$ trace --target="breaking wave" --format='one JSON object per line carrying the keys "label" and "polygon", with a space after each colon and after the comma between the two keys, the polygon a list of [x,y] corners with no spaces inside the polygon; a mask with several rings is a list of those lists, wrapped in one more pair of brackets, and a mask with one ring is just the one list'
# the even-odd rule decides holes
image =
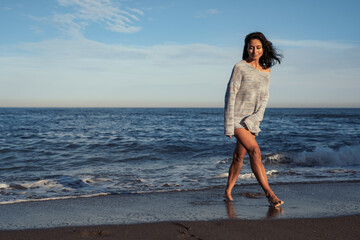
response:
{"label": "breaking wave", "polygon": [[277,165],[278,164],[290,164],[296,166],[310,167],[317,166],[355,166],[360,165],[360,145],[355,145],[353,146],[343,146],[338,149],[334,149],[327,147],[316,147],[314,151],[309,152],[305,151],[298,153],[279,153],[267,154],[263,156],[264,163]]}

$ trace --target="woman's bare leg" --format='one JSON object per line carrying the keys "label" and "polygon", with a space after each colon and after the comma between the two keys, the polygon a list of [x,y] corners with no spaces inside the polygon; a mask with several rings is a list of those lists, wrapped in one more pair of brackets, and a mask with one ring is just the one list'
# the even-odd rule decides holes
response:
{"label": "woman's bare leg", "polygon": [[245,129],[236,129],[235,132],[235,136],[237,139],[242,145],[245,148],[249,155],[252,170],[258,181],[265,193],[267,198],[268,198],[273,202],[278,202],[280,201],[273,192],[270,187],[267,179],[266,172],[261,160],[261,154],[260,149],[255,139],[255,135],[252,134],[252,133]]}
{"label": "woman's bare leg", "polygon": [[225,194],[226,199],[232,201],[233,199],[231,195],[232,190],[234,186],[242,168],[243,163],[243,159],[246,154],[246,150],[242,144],[238,141],[237,141],[235,149],[233,155],[233,160],[231,165],[229,169],[229,173],[227,185],[226,189]]}

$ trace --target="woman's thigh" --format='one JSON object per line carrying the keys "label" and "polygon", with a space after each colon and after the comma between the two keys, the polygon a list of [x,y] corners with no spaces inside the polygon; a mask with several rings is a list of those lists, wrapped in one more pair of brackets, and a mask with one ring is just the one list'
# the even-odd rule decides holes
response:
{"label": "woman's thigh", "polygon": [[243,146],[239,140],[237,140],[235,149],[234,154],[234,158],[238,158],[238,160],[242,160],[245,156],[247,152],[246,148]]}
{"label": "woman's thigh", "polygon": [[256,142],[255,137],[251,132],[243,128],[241,128],[235,130],[235,134],[234,134],[237,139],[237,140],[247,151],[252,150],[259,149],[258,143]]}

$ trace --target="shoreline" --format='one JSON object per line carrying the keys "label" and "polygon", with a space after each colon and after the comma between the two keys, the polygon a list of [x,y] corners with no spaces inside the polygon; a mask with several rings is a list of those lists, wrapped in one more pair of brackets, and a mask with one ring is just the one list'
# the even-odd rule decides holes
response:
{"label": "shoreline", "polygon": [[9,239],[13,240],[22,239],[56,240],[65,239],[115,239],[138,240],[185,239],[189,240],[250,239],[285,239],[357,239],[360,234],[360,213],[359,192],[360,182],[343,182],[339,183],[328,183],[275,185],[271,186],[278,196],[286,202],[279,208],[270,208],[260,186],[256,185],[246,186],[235,186],[233,194],[234,202],[224,202],[222,188],[197,191],[142,194],[135,194],[111,195],[94,197],[18,203],[0,205],[0,239]]}
{"label": "shoreline", "polygon": [[[24,203],[37,202],[45,202],[50,201],[67,200],[69,199],[90,198],[107,196],[128,195],[145,195],[150,194],[148,195],[155,194],[169,194],[177,192],[180,193],[195,192],[212,191],[218,189],[223,189],[223,186],[216,186],[207,188],[200,189],[178,190],[163,191],[147,192],[136,193],[138,192],[121,193],[117,193],[103,192],[85,195],[66,196],[52,197],[35,199],[19,199],[17,200],[0,202],[0,206],[4,205],[8,205]],[[328,180],[326,181],[320,181],[298,182],[277,182],[271,183],[272,187],[282,185],[299,185],[320,184],[326,184],[349,183],[360,183],[360,180],[350,180],[332,181]],[[234,188],[248,188],[254,186],[258,186],[260,185],[256,182],[252,183],[243,184],[237,184]],[[241,196],[245,194],[239,193]],[[260,195],[262,194],[258,193]]]}
{"label": "shoreline", "polygon": [[47,228],[86,226],[137,224],[160,222],[187,221],[219,221],[232,219],[243,220],[284,219],[315,218],[337,217],[360,214],[360,191],[360,182],[340,182],[336,183],[297,184],[285,185],[273,185],[272,188],[279,198],[285,201],[284,205],[275,209],[270,207],[259,185],[235,186],[233,193],[234,202],[225,202],[223,197],[224,189],[220,188],[196,191],[137,194],[128,194],[110,195],[87,198],[77,198],[43,201],[26,202],[0,205],[0,230],[42,229]]}

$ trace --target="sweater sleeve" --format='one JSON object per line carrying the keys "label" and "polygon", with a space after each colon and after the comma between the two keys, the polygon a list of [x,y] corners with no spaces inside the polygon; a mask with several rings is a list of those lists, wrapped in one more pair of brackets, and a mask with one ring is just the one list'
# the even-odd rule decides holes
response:
{"label": "sweater sleeve", "polygon": [[227,86],[227,89],[225,97],[225,101],[224,122],[224,131],[225,135],[230,136],[234,135],[234,112],[235,102],[236,96],[241,84],[241,76],[239,68],[236,66],[234,66],[229,82]]}
{"label": "sweater sleeve", "polygon": [[254,127],[258,126],[260,121],[262,121],[269,98],[269,88],[267,85],[266,90],[266,91],[262,100],[260,106],[257,111],[247,117],[244,121],[244,122],[249,130],[249,131],[254,132],[255,131]]}

